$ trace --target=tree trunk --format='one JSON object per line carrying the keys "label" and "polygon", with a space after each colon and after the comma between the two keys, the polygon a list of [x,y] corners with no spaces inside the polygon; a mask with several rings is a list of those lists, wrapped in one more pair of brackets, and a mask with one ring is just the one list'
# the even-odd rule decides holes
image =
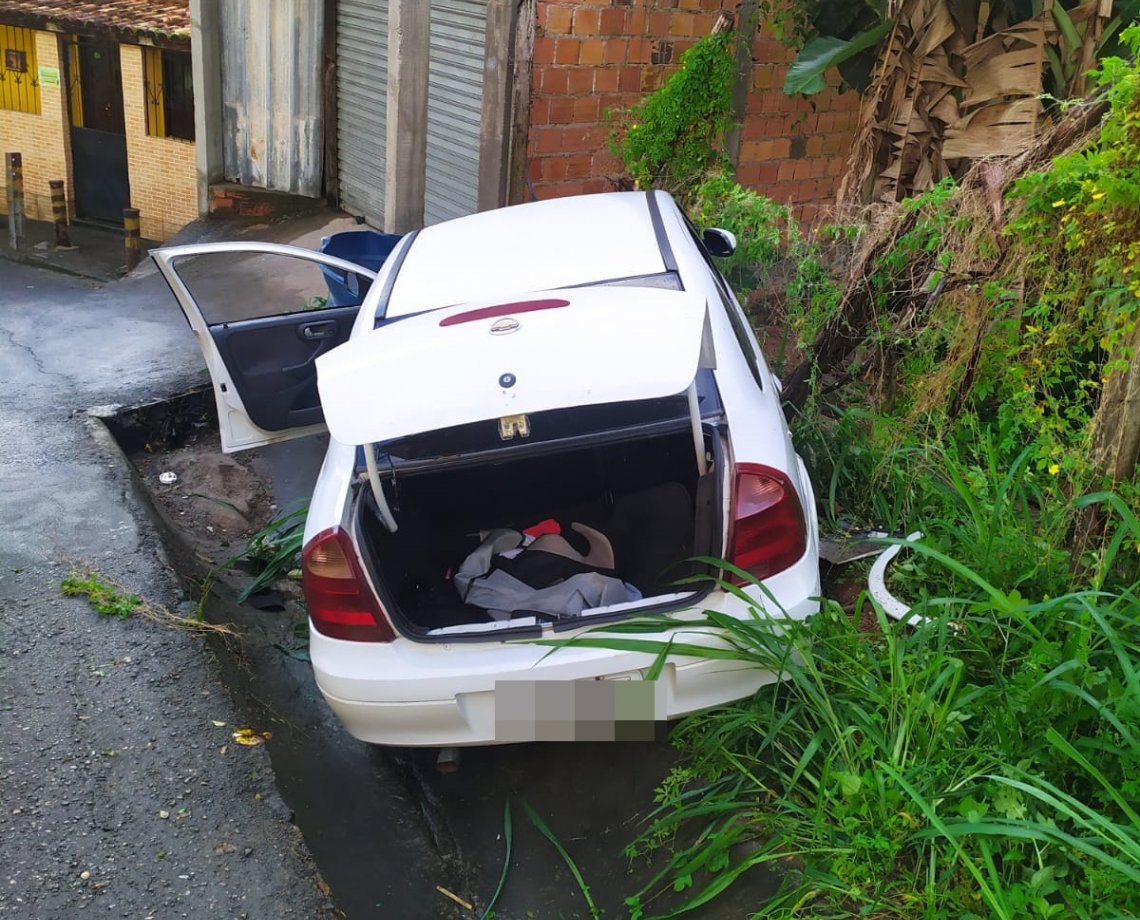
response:
{"label": "tree trunk", "polygon": [[1092,424],[1092,459],[1095,469],[1114,484],[1133,477],[1140,454],[1140,323],[1138,323],[1122,351],[1130,354],[1128,367],[1111,374],[1105,383],[1098,408]]}
{"label": "tree trunk", "polygon": [[[1128,366],[1110,374],[1103,388],[1099,405],[1091,425],[1092,432],[1091,459],[1095,473],[1099,479],[1114,486],[1121,482],[1134,478],[1140,455],[1140,322],[1118,352],[1128,355]],[[1073,560],[1078,567],[1085,551],[1103,542],[1108,522],[1102,508],[1094,505],[1084,508],[1077,519],[1073,543]]]}

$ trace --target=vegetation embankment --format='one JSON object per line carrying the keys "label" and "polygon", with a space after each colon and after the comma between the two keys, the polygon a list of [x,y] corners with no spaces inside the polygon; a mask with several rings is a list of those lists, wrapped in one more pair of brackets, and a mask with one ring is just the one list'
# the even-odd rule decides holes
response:
{"label": "vegetation embankment", "polygon": [[[716,124],[707,107],[695,123],[679,116],[685,94],[664,92],[620,121],[613,141],[639,182],[671,188],[700,223],[727,226],[747,245],[728,271],[738,289],[754,289],[749,308],[759,327],[787,326],[799,341],[775,359],[786,381],[796,443],[811,469],[826,530],[875,528],[927,534],[897,567],[890,586],[927,620],[916,628],[891,621],[864,595],[850,611],[831,601],[807,624],[786,623],[771,609],[744,624],[710,614],[705,626],[729,632],[725,656],[753,661],[788,675],[747,702],[686,720],[673,735],[684,760],[659,790],[660,808],[629,852],[632,859],[663,848],[673,856],[656,883],[629,899],[634,918],[663,913],[661,892],[682,892],[683,911],[711,899],[751,866],[779,861],[786,871],[782,895],[758,908],[761,916],[1110,917],[1140,916],[1140,526],[1136,472],[1140,398],[1140,67],[1121,58],[1106,58],[1091,77],[1099,92],[1057,111],[1053,129],[1021,157],[985,161],[855,225],[836,225],[804,238],[779,206],[734,184],[714,143],[679,163],[650,134],[676,138],[687,123]],[[713,80],[715,55],[687,53],[682,80]],[[1140,45],[1140,28],[1123,32],[1133,54]]]}

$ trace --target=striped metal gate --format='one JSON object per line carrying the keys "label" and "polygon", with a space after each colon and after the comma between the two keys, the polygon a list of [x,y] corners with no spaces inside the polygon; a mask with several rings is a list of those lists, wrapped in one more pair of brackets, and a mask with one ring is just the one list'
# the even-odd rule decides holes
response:
{"label": "striped metal gate", "polygon": [[339,194],[340,206],[350,213],[362,217],[372,226],[383,228],[385,195],[387,78],[388,68],[388,0],[339,0],[337,26],[337,121]]}
{"label": "striped metal gate", "polygon": [[425,203],[425,225],[472,213],[477,209],[477,193],[487,10],[487,0],[431,0],[430,49]]}

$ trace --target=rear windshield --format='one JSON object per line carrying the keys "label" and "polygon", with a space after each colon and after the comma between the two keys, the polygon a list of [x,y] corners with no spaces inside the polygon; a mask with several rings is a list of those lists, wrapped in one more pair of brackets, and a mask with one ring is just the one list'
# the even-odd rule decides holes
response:
{"label": "rear windshield", "polygon": [[[523,446],[550,445],[609,435],[626,435],[649,434],[681,428],[690,424],[687,397],[683,393],[670,397],[648,400],[557,409],[530,415],[528,419],[530,433],[528,438],[505,441],[500,437],[498,420],[489,420],[421,433],[377,444],[377,453],[394,467],[419,464],[423,462],[486,454]],[[716,419],[722,414],[722,406],[712,369],[701,369],[697,376],[698,398],[702,419]],[[357,466],[364,467],[363,449],[358,449]]]}

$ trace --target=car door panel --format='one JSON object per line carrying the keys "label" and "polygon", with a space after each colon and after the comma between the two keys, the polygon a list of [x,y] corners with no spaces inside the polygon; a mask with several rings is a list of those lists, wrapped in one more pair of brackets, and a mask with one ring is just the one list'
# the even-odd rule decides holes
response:
{"label": "car door panel", "polygon": [[349,339],[360,306],[329,306],[319,309],[305,308],[291,312],[243,318],[240,314],[243,304],[264,314],[265,306],[255,290],[226,291],[226,319],[211,322],[176,267],[178,260],[214,254],[280,256],[359,275],[367,282],[375,281],[376,272],[340,258],[296,247],[256,242],[197,244],[156,250],[151,254],[198,339],[214,388],[223,450],[227,453],[326,431],[317,385],[316,359]]}
{"label": "car door panel", "polygon": [[341,307],[322,310],[318,321],[311,314],[291,315],[216,325],[210,328],[211,336],[245,405],[250,420],[258,427],[270,432],[321,424],[323,420],[316,383],[316,358],[347,340],[359,307]]}

